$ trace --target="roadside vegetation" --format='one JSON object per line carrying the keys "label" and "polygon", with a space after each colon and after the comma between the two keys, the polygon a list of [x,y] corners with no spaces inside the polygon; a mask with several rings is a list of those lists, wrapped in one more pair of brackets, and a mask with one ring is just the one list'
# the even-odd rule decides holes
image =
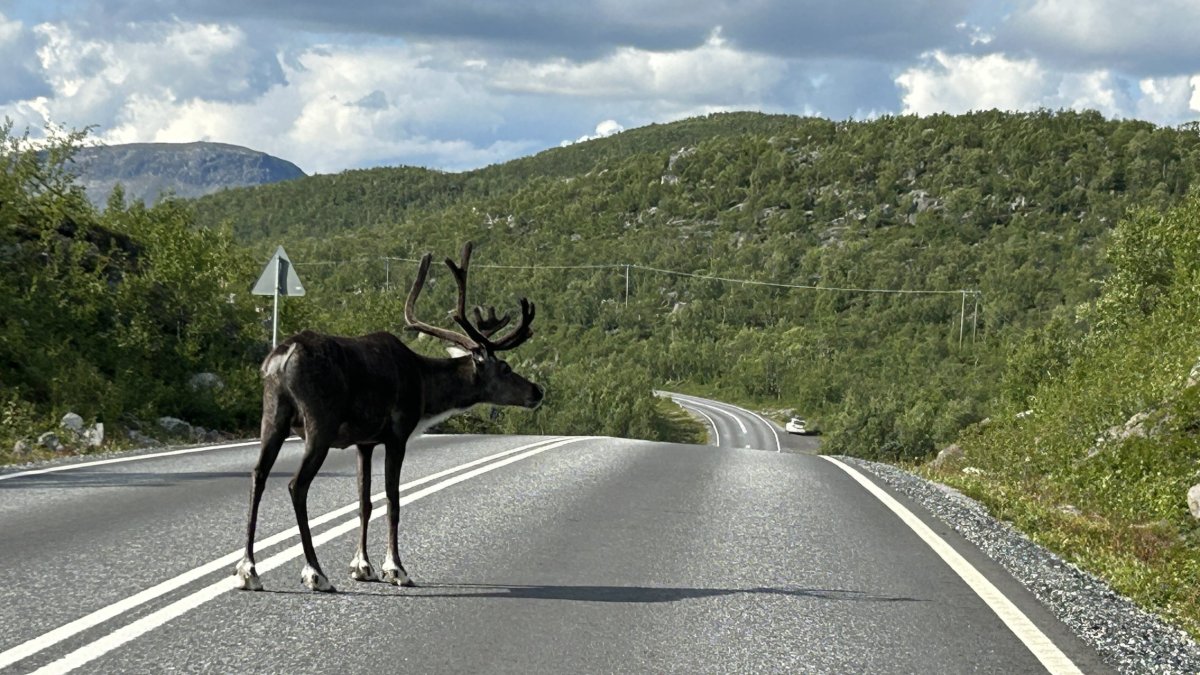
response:
{"label": "roadside vegetation", "polygon": [[[536,337],[511,355],[512,367],[548,387],[546,403],[536,412],[483,408],[449,422],[455,429],[478,432],[612,435],[696,442],[704,433],[652,393],[658,388],[705,394],[764,411],[794,411],[822,430],[823,451],[919,466],[953,443],[963,455],[922,470],[967,492],[1050,547],[1200,636],[1200,537],[1184,496],[1200,478],[1200,387],[1188,383],[1200,353],[1200,201],[1188,191],[1200,175],[1200,124],[1172,129],[1085,112],[887,117],[858,123],[738,112],[651,126],[458,175],[407,167],[350,171],[147,207],[114,194],[105,210],[91,207],[65,171],[81,136],[69,134],[39,153],[5,127],[0,164],[0,461],[46,456],[49,451],[12,452],[71,411],[112,426],[111,438],[165,414],[217,429],[255,433],[259,402],[257,368],[269,341],[270,300],[247,292],[276,246],[284,244],[309,294],[283,300],[281,335],[307,328],[349,334],[402,327],[405,296],[419,255],[454,256],[464,239],[476,241],[471,300],[503,310],[525,295],[537,303]],[[436,268],[421,302],[431,317],[452,304],[453,282]],[[188,385],[201,372],[216,375],[222,388],[196,390]],[[435,353],[432,341],[405,337],[417,350]]]}
{"label": "roadside vegetation", "polygon": [[[1190,487],[1200,483],[1200,195],[1195,194],[1183,204],[1165,212],[1138,210],[1117,227],[1107,254],[1112,268],[1098,300],[1074,308],[1031,334],[1006,371],[991,420],[968,427],[960,441],[962,455],[924,472],[930,477],[958,487],[1043,544],[1112,583],[1116,589],[1200,636],[1200,521],[1190,513],[1185,498]],[[1086,331],[1065,330],[1086,323]]]}

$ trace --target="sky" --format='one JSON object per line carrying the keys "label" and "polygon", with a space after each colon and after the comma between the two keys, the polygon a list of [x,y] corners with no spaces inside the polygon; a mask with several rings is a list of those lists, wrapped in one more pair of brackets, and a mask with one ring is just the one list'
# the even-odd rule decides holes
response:
{"label": "sky", "polygon": [[953,113],[975,110],[1094,109],[1111,118],[1136,118],[1171,127],[1200,118],[1200,0],[595,0],[365,0],[348,3],[308,0],[0,0],[0,116],[36,139],[46,127],[88,128],[98,143],[216,141],[246,146],[292,161],[310,174],[378,166],[413,165],[451,171],[472,169],[623,130],[721,111],[745,110],[863,120],[883,115]]}

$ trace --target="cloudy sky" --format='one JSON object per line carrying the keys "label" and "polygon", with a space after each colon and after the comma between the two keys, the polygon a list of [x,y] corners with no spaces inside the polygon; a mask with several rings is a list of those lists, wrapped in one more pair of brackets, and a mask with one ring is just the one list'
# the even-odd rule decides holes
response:
{"label": "cloudy sky", "polygon": [[1200,6],[1197,0],[689,0],[366,0],[350,3],[301,0],[0,0],[0,115],[36,136],[47,123],[74,128],[94,125],[94,138],[106,143],[209,140],[243,145],[289,159],[311,174],[382,165],[410,164],[455,171],[483,166],[585,138],[716,111],[750,110],[861,119],[885,114],[1076,108],[1169,125],[1200,119]]}

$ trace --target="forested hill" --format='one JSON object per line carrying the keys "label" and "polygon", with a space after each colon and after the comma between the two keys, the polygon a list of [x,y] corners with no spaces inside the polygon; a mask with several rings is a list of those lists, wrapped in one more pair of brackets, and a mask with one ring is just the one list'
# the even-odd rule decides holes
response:
{"label": "forested hill", "polygon": [[[738,112],[651,126],[458,175],[408,168],[354,171],[209,196],[195,203],[200,224],[231,223],[239,239],[264,256],[284,243],[312,290],[291,325],[357,332],[395,324],[411,267],[383,257],[415,258],[427,249],[451,256],[462,239],[475,239],[480,263],[553,266],[625,264],[703,275],[805,286],[903,291],[980,291],[979,312],[969,294],[961,343],[964,297],[791,289],[719,282],[633,268],[628,299],[623,269],[545,269],[477,274],[485,298],[527,294],[539,303],[539,338],[522,350],[586,408],[618,403],[593,391],[605,387],[634,403],[635,393],[668,386],[707,391],[766,407],[797,410],[822,422],[830,449],[872,456],[921,456],[952,440],[962,426],[986,416],[997,400],[1018,400],[1029,393],[1035,374],[1005,371],[1005,359],[1028,331],[1096,296],[1105,271],[1102,253],[1107,235],[1131,207],[1166,208],[1179,200],[1200,170],[1200,137],[1195,128],[1167,129],[1136,121],[1110,121],[1095,113],[981,114],[886,118],[858,123]],[[552,416],[589,415],[566,405],[547,407],[538,424],[561,432],[628,432],[637,424],[618,415],[594,414],[603,429],[559,427]]]}

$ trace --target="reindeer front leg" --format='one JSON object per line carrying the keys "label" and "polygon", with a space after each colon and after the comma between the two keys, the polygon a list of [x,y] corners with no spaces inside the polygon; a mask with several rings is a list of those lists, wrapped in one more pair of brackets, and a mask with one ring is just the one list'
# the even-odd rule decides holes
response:
{"label": "reindeer front leg", "polygon": [[400,586],[415,586],[402,565],[398,551],[399,493],[399,482],[400,472],[406,449],[406,443],[403,439],[385,443],[385,493],[387,501],[388,533],[388,548],[382,570],[384,582]]}
{"label": "reindeer front leg", "polygon": [[360,505],[359,511],[360,523],[360,534],[358,548],[354,557],[350,564],[350,577],[357,581],[376,581],[380,580],[369,560],[367,550],[367,543],[368,525],[372,510],[371,493],[371,462],[374,444],[361,444],[357,446],[358,456],[358,482]]}

